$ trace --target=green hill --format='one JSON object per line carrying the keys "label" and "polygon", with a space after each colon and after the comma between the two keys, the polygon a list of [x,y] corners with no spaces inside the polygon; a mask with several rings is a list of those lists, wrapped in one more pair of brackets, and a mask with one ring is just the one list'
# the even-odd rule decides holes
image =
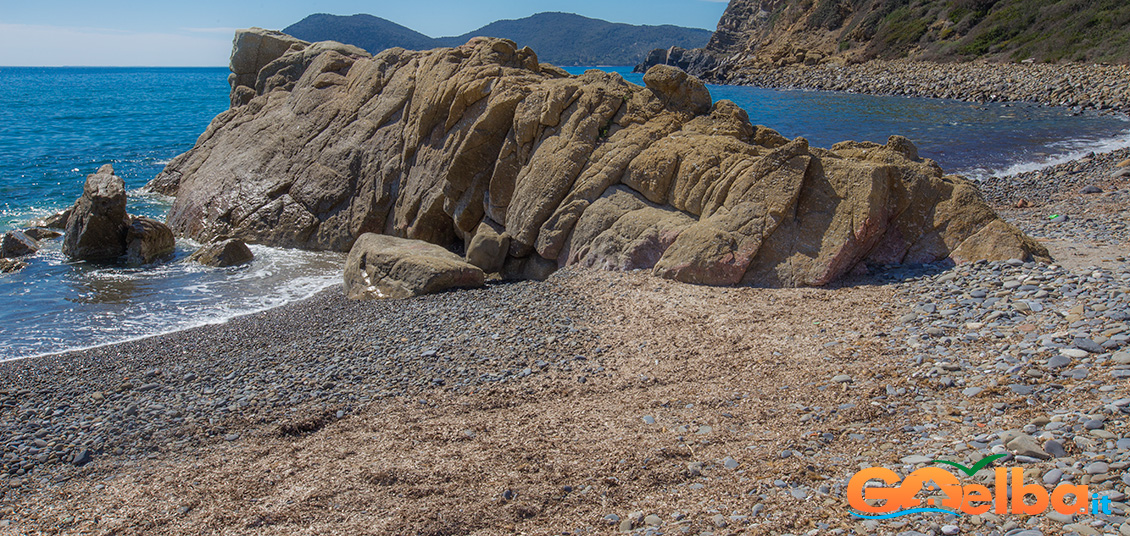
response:
{"label": "green hill", "polygon": [[307,41],[332,40],[354,45],[373,52],[397,46],[409,49],[428,49],[443,46],[459,46],[476,36],[500,37],[512,40],[522,46],[529,46],[537,52],[540,61],[561,65],[633,65],[640,62],[652,49],[674,46],[689,48],[703,47],[713,34],[708,30],[667,25],[657,26],[641,26],[610,22],[567,13],[541,13],[521,19],[498,21],[460,36],[433,38],[387,20],[370,15],[341,16],[324,14],[312,15],[284,29],[286,33]]}
{"label": "green hill", "polygon": [[732,0],[706,50],[720,56],[737,54],[779,60],[799,49],[856,60],[903,58],[947,61],[985,58],[990,60],[1052,62],[1064,61],[1130,63],[1130,3],[1125,0]]}

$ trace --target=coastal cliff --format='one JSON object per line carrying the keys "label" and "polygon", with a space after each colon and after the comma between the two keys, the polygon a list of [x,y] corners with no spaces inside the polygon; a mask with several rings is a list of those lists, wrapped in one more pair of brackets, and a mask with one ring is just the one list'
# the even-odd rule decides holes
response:
{"label": "coastal cliff", "polygon": [[1042,0],[735,0],[730,2],[706,48],[687,49],[674,45],[652,51],[636,69],[640,72],[659,64],[676,66],[711,83],[810,89],[984,101],[1019,101],[1129,112],[1130,92],[1125,82],[1130,75],[1130,5],[1109,0],[1097,2],[1057,2]]}
{"label": "coastal cliff", "polygon": [[[994,215],[970,182],[946,175],[934,161],[920,158],[911,142],[895,135],[887,144],[845,142],[828,149],[810,147],[803,138],[788,140],[766,127],[751,125],[745,112],[729,101],[713,102],[703,83],[670,66],[654,67],[644,77],[646,88],[627,83],[617,74],[592,71],[577,77],[539,61],[533,51],[502,39],[477,38],[460,47],[419,52],[391,49],[372,57],[358,49],[330,42],[308,44],[275,32],[252,30],[237,35],[232,68],[253,57],[260,66],[253,87],[232,75],[232,108],[216,117],[193,149],[172,161],[150,187],[177,196],[168,219],[173,230],[204,242],[222,235],[286,247],[346,251],[367,231],[420,240],[459,250],[472,245],[480,232],[498,233],[509,242],[490,262],[519,277],[573,264],[620,270],[653,269],[657,275],[692,283],[788,286],[823,285],[866,265],[1047,257],[1046,250]],[[283,48],[287,51],[272,59],[266,52]]]}
{"label": "coastal cliff", "polygon": [[1094,2],[1031,0],[731,0],[705,50],[721,57],[741,56],[761,64],[818,63],[828,57],[847,62],[904,58],[934,61],[984,59],[999,61],[1130,63],[1130,5],[1112,0]]}

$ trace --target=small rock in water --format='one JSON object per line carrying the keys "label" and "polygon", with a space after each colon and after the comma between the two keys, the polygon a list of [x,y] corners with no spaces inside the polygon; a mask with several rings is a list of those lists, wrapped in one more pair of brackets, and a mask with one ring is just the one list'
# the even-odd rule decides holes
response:
{"label": "small rock in water", "polygon": [[1096,194],[1103,193],[1102,189],[1094,185],[1087,185],[1080,190],[1080,194]]}

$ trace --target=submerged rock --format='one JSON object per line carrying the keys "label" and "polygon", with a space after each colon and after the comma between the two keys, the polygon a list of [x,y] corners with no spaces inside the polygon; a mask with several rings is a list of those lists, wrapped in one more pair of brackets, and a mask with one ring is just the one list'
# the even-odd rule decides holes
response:
{"label": "submerged rock", "polygon": [[[383,233],[450,247],[466,243],[469,261],[507,277],[544,277],[560,266],[577,263],[616,270],[651,269],[663,277],[704,284],[823,285],[864,265],[1016,258],[1047,258],[1047,251],[993,214],[969,181],[945,174],[934,161],[920,158],[911,141],[895,136],[886,144],[844,142],[830,149],[811,148],[803,138],[788,140],[770,129],[751,125],[745,112],[729,101],[713,102],[701,81],[667,65],[650,68],[643,88],[626,82],[617,74],[592,71],[576,77],[539,62],[533,51],[503,39],[477,38],[460,47],[419,52],[391,49],[372,57],[334,43],[294,44],[271,60],[258,47],[256,85],[233,87],[233,108],[217,116],[192,150],[174,159],[162,173],[163,188],[176,190],[168,224],[176,231],[202,241],[225,235],[278,246],[345,251],[366,233]],[[234,73],[246,59],[238,45],[232,59]]]}
{"label": "submerged rock", "polygon": [[466,262],[459,256],[439,246],[421,241],[368,233],[359,238],[347,257],[344,274],[345,292],[350,299],[370,299],[389,298],[396,299],[439,292],[453,288],[476,288],[484,285],[484,274],[482,270]]}
{"label": "submerged rock", "polygon": [[0,240],[0,258],[13,258],[25,256],[33,254],[38,251],[40,247],[37,240],[27,235],[24,231],[7,231]]}
{"label": "submerged rock", "polygon": [[246,243],[238,239],[227,239],[204,245],[190,256],[189,259],[204,265],[216,267],[227,267],[241,265],[251,262],[254,256]]}

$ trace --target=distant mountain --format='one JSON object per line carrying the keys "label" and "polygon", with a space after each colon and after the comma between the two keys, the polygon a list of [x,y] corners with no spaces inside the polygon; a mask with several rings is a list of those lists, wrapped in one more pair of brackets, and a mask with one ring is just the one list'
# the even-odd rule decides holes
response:
{"label": "distant mountain", "polygon": [[350,16],[342,16],[327,14],[313,14],[284,29],[283,32],[299,39],[312,42],[327,40],[332,40],[360,47],[370,52],[375,52],[389,48],[398,47],[413,50],[425,50],[437,47],[433,38],[385,19],[366,14],[358,14]]}
{"label": "distant mountain", "polygon": [[312,15],[284,29],[285,33],[307,41],[332,40],[354,45],[373,53],[396,46],[416,50],[461,45],[476,36],[502,37],[515,41],[520,46],[530,46],[538,55],[540,61],[561,65],[633,65],[640,62],[652,49],[674,46],[693,48],[705,46],[713,33],[708,30],[667,25],[657,26],[641,26],[604,21],[567,13],[540,13],[522,19],[497,21],[461,36],[433,38],[387,20],[370,15],[339,16],[324,14]]}

